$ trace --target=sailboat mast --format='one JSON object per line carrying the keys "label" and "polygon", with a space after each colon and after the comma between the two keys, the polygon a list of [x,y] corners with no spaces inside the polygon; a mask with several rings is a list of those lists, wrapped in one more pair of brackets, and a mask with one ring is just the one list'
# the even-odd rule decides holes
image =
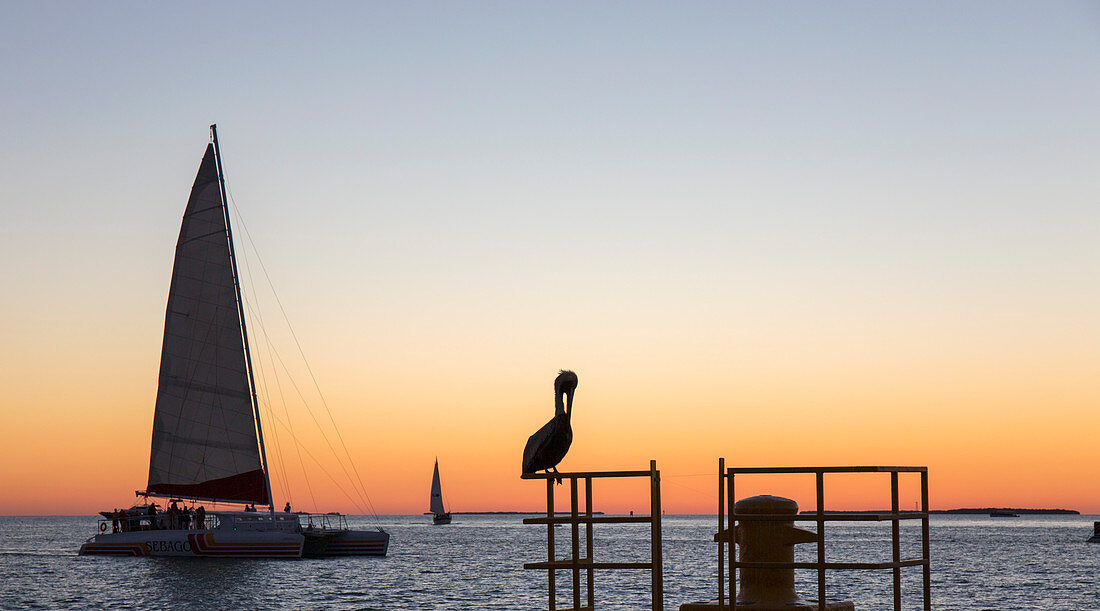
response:
{"label": "sailboat mast", "polygon": [[219,183],[228,242],[228,248],[237,303],[245,354],[247,374],[249,382],[264,476],[270,511],[274,518],[275,505],[272,493],[268,466],[260,417],[256,387],[249,346],[244,308],[239,279],[239,274],[232,235],[227,192],[225,185],[222,163],[216,129],[216,124],[212,124],[210,128],[214,145]]}

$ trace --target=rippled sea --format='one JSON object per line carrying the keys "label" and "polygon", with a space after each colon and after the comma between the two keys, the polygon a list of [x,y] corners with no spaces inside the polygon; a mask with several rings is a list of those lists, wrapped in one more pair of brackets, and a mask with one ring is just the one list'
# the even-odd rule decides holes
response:
{"label": "rippled sea", "polygon": [[[0,608],[120,608],[259,609],[263,608],[400,609],[547,609],[546,571],[522,569],[522,563],[545,560],[545,527],[521,525],[521,515],[457,516],[450,526],[432,526],[427,516],[350,518],[353,527],[383,526],[392,536],[389,555],[384,558],[351,558],[268,560],[78,557],[75,552],[96,526],[94,517],[0,517]],[[931,529],[933,609],[1015,609],[1100,610],[1100,544],[1086,543],[1096,516],[1046,516],[1011,518],[933,516]],[[675,610],[683,602],[714,598],[717,584],[714,516],[667,516],[663,517],[665,609]],[[889,523],[848,523],[828,526],[828,560],[887,561],[891,555]],[[829,575],[828,596],[853,600],[858,610],[891,609],[891,572],[887,571],[842,571]],[[649,573],[643,570],[596,572],[596,608],[621,610],[650,608]],[[648,525],[596,525],[594,557],[599,561],[646,561],[648,557]],[[904,609],[922,609],[920,568],[903,569]],[[919,555],[919,524],[907,523],[903,529],[903,556]],[[797,589],[807,598],[816,592],[816,573],[799,570]],[[570,573],[558,575],[559,606],[569,607]],[[799,558],[810,560],[815,553],[813,545],[799,546]],[[568,541],[568,528],[557,530],[558,545]]]}

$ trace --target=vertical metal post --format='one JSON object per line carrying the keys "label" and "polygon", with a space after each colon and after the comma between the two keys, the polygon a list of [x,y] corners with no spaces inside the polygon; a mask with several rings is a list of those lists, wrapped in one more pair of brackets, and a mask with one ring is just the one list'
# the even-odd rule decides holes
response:
{"label": "vertical metal post", "polygon": [[593,563],[593,525],[592,521],[593,512],[592,489],[592,477],[585,477],[586,500],[585,509],[586,516],[588,520],[586,524],[586,558],[589,563],[587,570],[587,604],[589,609],[594,609],[594,570],[591,563]]}
{"label": "vertical metal post", "polygon": [[826,591],[825,570],[824,566],[826,561],[825,546],[824,492],[824,472],[819,470],[816,474],[817,532],[818,591],[818,608],[822,611],[826,609]]}
{"label": "vertical metal post", "polygon": [[[899,498],[899,473],[895,471],[890,473],[891,485],[892,527],[892,555],[894,563],[900,562],[900,522],[898,515],[900,509]],[[892,569],[893,575],[893,598],[895,611],[901,611],[901,568],[896,566]]]}
{"label": "vertical metal post", "polygon": [[923,589],[924,607],[925,611],[932,611],[931,598],[930,575],[931,569],[929,531],[929,508],[928,485],[928,474],[926,469],[921,474],[921,509],[923,513],[922,522],[922,551],[924,563],[923,566]]}
{"label": "vertical metal post", "polygon": [[570,477],[571,501],[570,505],[571,527],[571,539],[572,589],[573,609],[580,609],[580,576],[579,553],[579,533],[578,512],[578,477]]}
{"label": "vertical metal post", "polygon": [[[556,603],[555,569],[551,567],[548,572],[549,611],[556,611]],[[547,486],[547,517],[552,519],[554,516],[554,481],[549,476],[546,480]],[[548,558],[548,562],[553,563],[555,560],[554,532],[555,526],[552,520],[547,524]]]}
{"label": "vertical metal post", "polygon": [[[718,548],[718,605],[719,609],[724,606],[725,588],[724,564],[725,548],[726,543],[723,534],[725,526],[724,497],[724,469],[725,463],[724,458],[719,458],[718,465],[718,531],[719,535]],[[726,532],[726,537],[730,534]]]}
{"label": "vertical metal post", "polygon": [[729,588],[729,599],[731,610],[736,611],[737,605],[737,568],[735,564],[736,554],[736,534],[738,526],[735,517],[735,477],[732,469],[726,469],[727,491],[727,522],[730,535],[727,550],[727,560],[729,568],[728,576]]}
{"label": "vertical metal post", "polygon": [[651,573],[652,607],[654,611],[663,611],[663,567],[661,529],[661,505],[660,472],[656,469],[656,460],[650,460],[651,493],[651,553],[652,569]]}

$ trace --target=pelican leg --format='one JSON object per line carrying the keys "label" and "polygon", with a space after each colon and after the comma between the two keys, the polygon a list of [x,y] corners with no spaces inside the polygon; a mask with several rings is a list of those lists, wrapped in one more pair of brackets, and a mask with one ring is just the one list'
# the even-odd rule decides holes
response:
{"label": "pelican leg", "polygon": [[554,467],[553,467],[549,470],[547,470],[547,473],[549,473],[551,469],[556,476],[557,474],[557,477],[555,477],[555,481],[557,485],[561,485],[563,481],[562,477],[560,477],[560,473],[557,471],[556,466]]}

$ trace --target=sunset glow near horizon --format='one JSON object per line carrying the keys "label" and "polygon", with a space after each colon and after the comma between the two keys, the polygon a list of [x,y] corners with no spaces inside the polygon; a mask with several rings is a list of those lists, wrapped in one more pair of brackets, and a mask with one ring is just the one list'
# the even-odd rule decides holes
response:
{"label": "sunset glow near horizon", "polygon": [[[525,439],[553,416],[552,380],[561,367],[578,372],[573,443],[562,471],[660,468],[667,514],[714,512],[718,457],[730,466],[927,465],[933,507],[1040,507],[1100,513],[1100,385],[1100,178],[1095,159],[1100,137],[1100,9],[1089,3],[970,2],[947,6],[856,3],[779,5],[630,3],[338,4],[304,14],[299,6],[92,4],[8,2],[0,29],[5,122],[0,153],[4,190],[0,250],[0,514],[88,514],[129,504],[145,485],[166,298],[180,219],[212,124],[217,122],[246,282],[275,499],[305,510],[392,513],[426,512],[433,461],[437,456],[451,511],[536,511],[545,501],[543,482],[518,479]],[[889,505],[889,479],[839,477],[826,483],[829,509],[871,509]],[[596,488],[597,511],[648,511],[644,486]],[[742,493],[781,493],[813,508],[812,479],[746,480]],[[920,499],[915,480],[903,478],[902,508]],[[372,507],[356,501],[348,477],[363,479]],[[346,445],[356,469],[347,474],[332,456]],[[326,442],[296,396],[300,390],[323,426]],[[279,303],[263,287],[271,276]]]}

